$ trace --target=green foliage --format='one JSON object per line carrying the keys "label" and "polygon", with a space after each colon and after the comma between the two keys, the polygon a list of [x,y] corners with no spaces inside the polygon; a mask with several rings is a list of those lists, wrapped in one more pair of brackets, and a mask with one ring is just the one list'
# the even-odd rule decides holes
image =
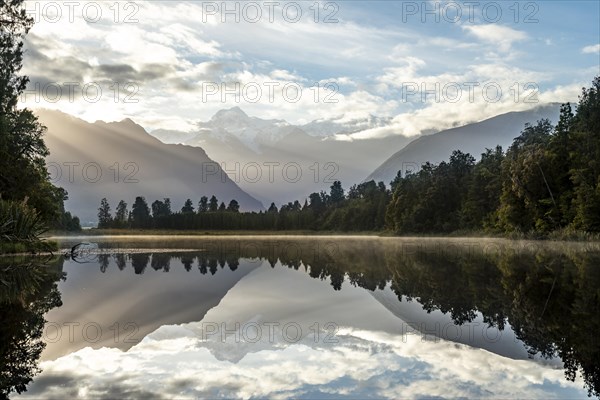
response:
{"label": "green foliage", "polygon": [[331,187],[330,186],[330,191],[329,200],[333,205],[337,205],[341,203],[344,199],[344,189],[343,189],[340,181],[335,181]]}
{"label": "green foliage", "polygon": [[488,149],[482,154],[481,159],[474,167],[467,186],[467,195],[462,208],[462,227],[466,229],[473,230],[483,229],[486,230],[493,230],[497,224],[495,211],[499,207],[502,188],[502,162],[504,158],[503,150],[501,146],[497,146],[494,150]]}
{"label": "green foliage", "polygon": [[[0,200],[0,241],[4,246],[0,247],[1,252],[36,251],[42,249],[52,249],[49,245],[45,247],[45,243],[38,238],[48,230],[47,225],[39,213],[34,209],[28,206],[27,201],[18,202],[12,201]],[[13,244],[10,248],[6,243]]]}
{"label": "green foliage", "polygon": [[4,258],[0,266],[0,314],[4,317],[0,326],[0,384],[0,397],[7,398],[11,392],[22,393],[26,391],[26,387],[40,370],[38,361],[45,346],[42,337],[45,321],[44,316],[49,310],[62,304],[56,282],[63,277],[62,268],[62,260],[49,260],[47,264],[43,264],[38,260],[13,260]]}
{"label": "green foliage", "polygon": [[218,210],[218,200],[213,194],[210,199],[208,209],[208,211],[213,212],[219,211]]}
{"label": "green foliage", "polygon": [[451,156],[449,162],[443,162],[438,165],[425,164],[421,170],[415,174],[408,174],[405,178],[397,177],[394,183],[395,188],[387,218],[390,228],[397,232],[425,233],[430,232],[448,233],[461,228],[462,219],[461,217],[463,205],[467,196],[470,176],[474,167],[475,159],[470,155],[455,150]]}
{"label": "green foliage", "polygon": [[240,207],[238,202],[234,199],[232,199],[227,207],[226,211],[237,213],[238,212]]}
{"label": "green foliage", "polygon": [[208,203],[208,199],[206,196],[202,196],[199,202],[198,207],[198,213],[207,212],[209,209]]}
{"label": "green foliage", "polygon": [[516,138],[507,152],[503,165],[503,187],[499,212],[499,226],[506,231],[526,231],[537,230],[544,233],[559,227],[560,219],[559,210],[553,194],[558,192],[552,173],[551,158],[548,148],[552,139],[552,126],[548,120],[541,120],[535,125],[526,124],[525,128],[520,136]]}
{"label": "green foliage", "polygon": [[56,187],[50,183],[44,157],[50,154],[42,138],[46,128],[40,124],[31,110],[18,108],[18,99],[28,84],[28,77],[18,75],[22,67],[23,53],[23,40],[33,23],[33,19],[26,15],[22,0],[0,1],[0,82],[0,199],[18,201],[28,198],[27,203],[38,212],[41,218],[49,225],[59,225],[65,223],[64,202],[67,198],[67,193],[61,188]]}
{"label": "green foliage", "polygon": [[397,233],[446,233],[460,231],[497,231],[512,235],[535,233],[546,236],[553,232],[566,229],[600,233],[600,77],[596,77],[590,89],[584,89],[575,115],[569,103],[562,105],[558,125],[554,128],[548,120],[542,120],[533,125],[527,124],[504,155],[500,146],[493,150],[487,149],[478,163],[474,164],[472,157],[455,151],[449,161],[434,165],[427,163],[416,173],[398,177],[392,182],[393,196],[386,213],[386,226]]}
{"label": "green foliage", "polygon": [[579,102],[577,111],[569,130],[569,140],[572,144],[570,152],[571,178],[574,184],[573,204],[575,215],[573,222],[574,227],[587,231],[600,232],[600,75],[594,79],[591,89],[583,89]]}

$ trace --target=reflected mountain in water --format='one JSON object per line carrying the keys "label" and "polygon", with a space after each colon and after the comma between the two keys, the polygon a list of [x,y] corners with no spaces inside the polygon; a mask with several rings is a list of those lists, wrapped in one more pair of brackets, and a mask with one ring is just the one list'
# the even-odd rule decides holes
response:
{"label": "reflected mountain in water", "polygon": [[[394,336],[404,343],[410,335],[428,343],[440,338],[440,349],[450,340],[510,358],[564,369],[566,379],[573,380],[579,375],[590,395],[599,396],[600,346],[595,334],[600,327],[600,295],[599,248],[583,245],[556,245],[506,242],[467,242],[435,240],[288,238],[258,240],[254,238],[204,239],[195,238],[153,243],[142,239],[121,239],[122,243],[98,242],[102,254],[89,254],[83,266],[72,260],[65,262],[70,284],[61,288],[65,305],[48,313],[49,320],[59,322],[78,320],[82,325],[88,320],[98,322],[104,329],[114,323],[135,322],[139,329],[134,342],[110,341],[110,331],[97,342],[91,343],[84,341],[49,345],[48,360],[86,347],[99,348],[105,346],[130,349],[132,355],[155,343],[194,339],[217,360],[241,365],[262,352],[289,349],[290,343],[206,340],[208,324],[219,322],[235,328],[236,321],[243,324],[276,321],[280,324],[273,334],[282,336],[281,326],[292,321],[317,322],[322,330],[328,319],[338,323],[341,331],[352,326],[352,332],[338,337],[346,345],[359,337],[355,330],[394,333],[379,342],[391,347]],[[303,279],[301,275],[327,282],[339,294],[335,298]],[[307,328],[297,342],[311,347],[311,330]],[[384,307],[376,308],[359,292],[368,294]],[[469,336],[475,325],[488,336]],[[140,249],[136,254],[126,254],[121,250],[134,247]],[[41,384],[32,386],[33,395],[41,393]],[[151,247],[159,244],[162,250],[153,254]],[[383,310],[396,317],[394,323]],[[193,392],[211,396],[215,392]],[[178,251],[176,247],[197,250]]]}

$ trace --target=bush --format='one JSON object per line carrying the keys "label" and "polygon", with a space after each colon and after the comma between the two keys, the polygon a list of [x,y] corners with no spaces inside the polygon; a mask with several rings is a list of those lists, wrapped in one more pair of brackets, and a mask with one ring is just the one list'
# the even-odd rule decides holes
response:
{"label": "bush", "polygon": [[38,212],[27,205],[27,199],[21,202],[0,200],[0,252],[15,252],[32,251],[49,250],[55,247],[50,243],[41,240],[40,236],[48,230],[47,226]]}

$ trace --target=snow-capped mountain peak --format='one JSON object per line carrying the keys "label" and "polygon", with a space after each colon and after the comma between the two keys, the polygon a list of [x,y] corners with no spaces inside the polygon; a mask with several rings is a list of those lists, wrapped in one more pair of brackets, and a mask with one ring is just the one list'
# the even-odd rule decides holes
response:
{"label": "snow-capped mountain peak", "polygon": [[225,109],[221,110],[214,114],[210,121],[215,121],[213,122],[220,121],[232,121],[249,119],[248,115],[240,108],[240,107],[236,106],[229,109]]}
{"label": "snow-capped mountain peak", "polygon": [[209,121],[198,123],[198,137],[207,138],[207,135],[214,138],[222,140],[231,135],[238,139],[248,147],[259,152],[262,145],[270,145],[280,140],[288,134],[291,126],[290,124],[283,120],[268,120],[249,116],[238,106],[232,108],[218,111]]}

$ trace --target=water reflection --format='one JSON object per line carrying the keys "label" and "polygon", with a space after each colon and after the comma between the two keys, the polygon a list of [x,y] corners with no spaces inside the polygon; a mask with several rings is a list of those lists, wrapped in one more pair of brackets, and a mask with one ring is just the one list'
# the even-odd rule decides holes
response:
{"label": "water reflection", "polygon": [[0,396],[4,398],[11,392],[21,393],[26,390],[26,386],[39,371],[38,360],[46,344],[41,340],[45,322],[44,314],[53,308],[61,305],[61,299],[56,282],[64,276],[62,272],[62,260],[55,258],[42,260],[34,258],[11,257],[2,259],[0,265]]}
{"label": "water reflection", "polygon": [[[152,343],[181,341],[187,352],[176,353],[187,360],[180,368],[193,370],[192,365],[202,359],[208,364],[203,348],[217,360],[240,365],[253,359],[251,354],[286,349],[288,353],[302,344],[316,351],[305,368],[340,351],[351,354],[354,347],[368,347],[371,356],[396,379],[399,366],[407,361],[406,346],[414,346],[419,354],[451,352],[449,341],[487,350],[502,357],[536,365],[562,366],[557,358],[563,359],[565,377],[572,382],[579,374],[588,393],[597,397],[600,386],[600,345],[598,341],[600,298],[600,251],[595,247],[501,242],[410,241],[393,239],[343,240],[304,239],[258,240],[252,238],[220,240],[181,239],[175,242],[150,242],[139,239],[118,242],[98,242],[99,247],[86,253],[85,260],[70,260],[66,264],[72,286],[63,290],[65,306],[47,314],[58,324],[79,319],[82,326],[88,320],[82,315],[93,315],[93,322],[105,330],[98,339],[49,343],[49,360],[89,346],[98,349],[105,346],[126,350],[129,357],[143,350],[153,352]],[[178,393],[208,396],[223,395],[249,397],[270,395],[274,392],[243,392],[240,384],[231,387]],[[113,326],[122,327],[134,320],[137,341],[115,340]],[[341,295],[323,292],[298,274],[326,282]],[[473,365],[480,354],[464,348],[455,357]],[[296,322],[302,333],[292,342],[283,327]],[[503,377],[534,366],[508,363]],[[335,331],[337,342],[314,341],[317,329],[321,335]],[[422,392],[442,396],[484,395],[463,387],[464,393]],[[289,395],[325,393],[313,384]],[[541,373],[531,380],[541,389],[549,378]],[[191,377],[176,384],[179,389],[199,384]],[[327,388],[329,395],[349,390],[338,384]],[[283,363],[290,362],[279,353],[266,353]],[[411,373],[425,368],[412,359]],[[393,397],[409,392],[382,392],[378,395]],[[365,293],[385,308],[369,305]],[[485,336],[472,335],[479,323]],[[42,385],[33,385],[33,394],[42,394]],[[509,396],[520,393],[516,392],[489,392]],[[80,262],[86,262],[91,269],[81,270]],[[272,338],[265,334],[273,321]],[[222,329],[238,332],[222,336]],[[220,366],[223,373],[235,367]],[[200,359],[190,360],[189,351]],[[90,359],[97,356],[83,350]],[[104,351],[103,357],[117,357]],[[506,332],[501,341],[497,332]],[[334,320],[335,327],[325,325]],[[388,363],[396,359],[397,367]],[[257,339],[257,328],[263,331]]]}

